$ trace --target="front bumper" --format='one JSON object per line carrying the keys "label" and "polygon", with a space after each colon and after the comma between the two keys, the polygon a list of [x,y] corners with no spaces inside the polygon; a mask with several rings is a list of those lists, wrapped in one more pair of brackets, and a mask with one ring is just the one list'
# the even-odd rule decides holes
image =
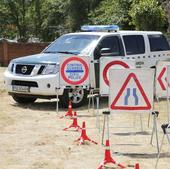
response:
{"label": "front bumper", "polygon": [[[5,86],[7,90],[10,94],[17,93],[27,95],[51,96],[57,95],[56,94],[56,88],[58,88],[59,84],[59,73],[58,73],[54,75],[46,75],[28,76],[22,76],[14,74],[8,71],[7,70],[4,74]],[[13,92],[12,81],[21,81],[32,82],[36,82],[38,86],[39,87],[30,87],[30,88],[29,92],[24,92],[18,91],[20,92],[14,91]],[[58,93],[59,95],[63,95],[63,93],[64,89],[59,89]]]}

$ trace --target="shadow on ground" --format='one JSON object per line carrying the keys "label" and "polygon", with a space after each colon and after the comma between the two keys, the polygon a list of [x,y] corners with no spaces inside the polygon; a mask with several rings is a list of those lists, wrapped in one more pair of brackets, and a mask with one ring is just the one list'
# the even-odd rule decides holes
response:
{"label": "shadow on ground", "polygon": [[[11,105],[15,107],[20,107],[26,109],[47,111],[55,111],[56,107],[56,101],[50,100],[51,101],[46,100],[48,101],[44,100],[40,100],[30,104],[21,104],[15,103]],[[101,98],[100,101],[100,108],[106,107],[107,108],[108,103],[108,99],[106,98]],[[88,109],[88,105],[87,103],[81,107],[77,108],[72,108],[76,111],[77,110],[79,110],[79,111]],[[63,108],[60,102],[59,103],[59,110],[62,111],[66,111],[67,109],[68,108]],[[96,105],[95,106],[96,108]]]}
{"label": "shadow on ground", "polygon": [[[127,156],[133,158],[139,158],[148,159],[152,159],[157,158],[157,155],[159,154],[155,153],[125,153],[117,152],[113,152],[113,154],[115,154],[119,156]],[[170,157],[170,153],[161,153],[160,156],[160,158],[167,158],[168,157],[169,158]]]}

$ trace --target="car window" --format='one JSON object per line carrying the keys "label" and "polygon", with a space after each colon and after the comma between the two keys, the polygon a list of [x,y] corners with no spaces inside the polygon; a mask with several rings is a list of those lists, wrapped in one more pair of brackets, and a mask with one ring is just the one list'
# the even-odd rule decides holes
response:
{"label": "car window", "polygon": [[96,49],[94,54],[95,58],[96,59],[100,58],[101,54],[100,56],[100,50],[103,48],[109,48],[110,50],[110,51],[109,55],[112,56],[122,56],[123,54],[123,50],[121,49],[123,49],[122,45],[118,36],[107,36],[109,37],[104,37],[99,43]]}
{"label": "car window", "polygon": [[44,52],[45,53],[65,53],[82,54],[87,54],[87,56],[92,49],[93,49],[94,45],[96,45],[97,41],[100,37],[101,36],[93,35],[88,35],[74,34],[72,35],[64,35],[60,37],[49,46]]}
{"label": "car window", "polygon": [[150,50],[153,51],[161,51],[170,50],[169,44],[168,43],[166,39],[163,35],[157,34],[159,35],[148,35],[150,46]]}
{"label": "car window", "polygon": [[124,35],[123,38],[125,46],[127,56],[128,55],[141,54],[145,53],[145,48],[144,39],[142,35]]}

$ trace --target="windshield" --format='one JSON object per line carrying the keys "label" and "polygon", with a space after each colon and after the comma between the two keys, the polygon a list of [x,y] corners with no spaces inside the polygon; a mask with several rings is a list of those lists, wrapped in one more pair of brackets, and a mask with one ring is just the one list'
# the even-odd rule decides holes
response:
{"label": "windshield", "polygon": [[44,52],[45,53],[60,53],[77,54],[89,54],[89,53],[96,43],[100,36],[94,35],[80,35],[76,34],[78,35],[64,35],[60,37],[49,46]]}

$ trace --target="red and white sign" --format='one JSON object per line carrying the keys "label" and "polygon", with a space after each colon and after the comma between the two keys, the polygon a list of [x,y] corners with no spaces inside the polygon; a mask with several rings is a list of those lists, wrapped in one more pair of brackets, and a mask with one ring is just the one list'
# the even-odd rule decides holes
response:
{"label": "red and white sign", "polygon": [[120,69],[131,68],[135,68],[135,62],[134,60],[126,59],[114,59],[111,57],[101,57],[100,60],[100,94],[103,95],[109,95],[109,70],[112,69]]}
{"label": "red and white sign", "polygon": [[60,69],[60,86],[89,86],[89,57],[81,57],[73,56],[71,57],[62,57]]}
{"label": "red and white sign", "polygon": [[121,69],[117,70],[113,69],[111,70],[110,71],[110,85],[109,100],[110,110],[113,112],[139,112],[137,111],[144,112],[150,112],[152,109],[153,105],[153,101],[154,71],[153,69],[126,69],[128,70]]}
{"label": "red and white sign", "polygon": [[[170,89],[170,85],[168,85],[167,84],[167,66],[170,65],[170,62],[166,61],[159,61],[156,66],[156,97],[167,97],[167,86],[169,86]],[[170,94],[169,95],[170,97]]]}

